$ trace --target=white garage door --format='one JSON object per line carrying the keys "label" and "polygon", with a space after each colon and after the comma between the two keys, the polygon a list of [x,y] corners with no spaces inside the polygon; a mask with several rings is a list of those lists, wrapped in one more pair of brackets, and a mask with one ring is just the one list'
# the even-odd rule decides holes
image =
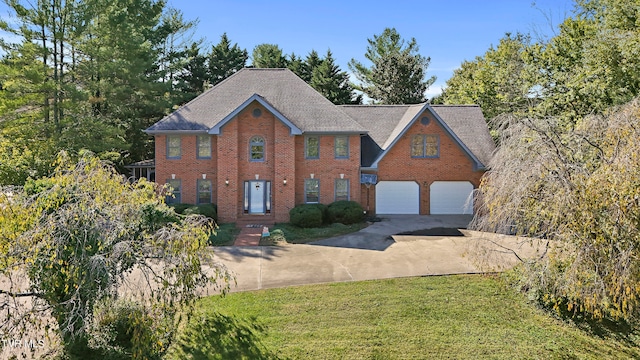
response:
{"label": "white garage door", "polygon": [[376,212],[379,214],[419,214],[419,185],[413,181],[380,181],[376,186]]}
{"label": "white garage door", "polygon": [[473,200],[472,198],[473,186],[470,182],[462,181],[436,181],[431,184],[430,189],[430,214],[473,214]]}

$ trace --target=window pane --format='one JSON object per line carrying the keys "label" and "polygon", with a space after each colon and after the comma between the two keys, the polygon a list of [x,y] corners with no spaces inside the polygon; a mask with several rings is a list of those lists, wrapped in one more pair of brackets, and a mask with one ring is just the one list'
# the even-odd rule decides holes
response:
{"label": "window pane", "polygon": [[211,203],[212,184],[211,180],[198,180],[198,204],[204,204]]}
{"label": "window pane", "polygon": [[318,203],[319,201],[319,180],[317,179],[308,179],[306,180],[305,181],[305,194],[306,202],[309,203]]}
{"label": "window pane", "polygon": [[197,157],[200,158],[210,158],[211,156],[211,137],[207,135],[199,135],[197,139],[198,147],[198,152]]}
{"label": "window pane", "polygon": [[426,135],[426,140],[425,155],[429,157],[435,157],[439,156],[438,137],[437,135]]}
{"label": "window pane", "polygon": [[167,157],[170,158],[177,158],[181,156],[181,138],[178,136],[167,136]]}
{"label": "window pane", "polygon": [[253,161],[260,161],[264,160],[264,140],[261,136],[256,136],[250,139],[250,160]]}
{"label": "window pane", "polygon": [[170,189],[169,188],[170,193],[166,196],[165,202],[168,204],[177,203],[181,203],[181,181],[176,179],[170,179],[172,180],[167,180],[167,184],[169,185]]}
{"label": "window pane", "polygon": [[423,135],[416,135],[412,137],[411,150],[411,156],[414,157],[424,157],[424,139]]}
{"label": "window pane", "polygon": [[251,160],[263,160],[264,158],[264,147],[261,145],[252,145],[251,148]]}
{"label": "window pane", "polygon": [[348,200],[349,200],[349,180],[347,179],[336,179],[335,190],[335,201]]}
{"label": "window pane", "polygon": [[317,137],[307,137],[306,140],[306,145],[305,154],[306,158],[319,158],[319,138]]}
{"label": "window pane", "polygon": [[338,136],[340,137],[335,137],[335,157],[338,158],[347,158],[349,157],[348,148],[348,137],[344,136]]}

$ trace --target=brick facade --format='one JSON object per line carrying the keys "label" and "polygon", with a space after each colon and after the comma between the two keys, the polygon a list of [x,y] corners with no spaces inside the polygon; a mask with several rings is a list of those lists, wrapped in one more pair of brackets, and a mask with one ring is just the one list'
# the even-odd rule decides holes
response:
{"label": "brick facade", "polygon": [[[377,171],[378,181],[414,181],[418,183],[420,190],[420,214],[430,214],[430,185],[435,181],[470,181],[476,189],[485,171],[474,169],[474,162],[463,149],[435,119],[429,111],[426,111],[417,118],[427,117],[431,119],[427,125],[423,125],[420,121],[416,121],[379,162]],[[439,158],[415,158],[411,156],[411,140],[414,135],[439,135]],[[370,188],[370,200],[371,208],[375,210],[375,186]],[[366,190],[363,185],[362,193],[366,195]]]}
{"label": "brick facade", "polygon": [[[334,188],[336,179],[344,178],[349,180],[351,200],[360,201],[360,134],[348,134],[349,154],[348,159],[335,159],[335,135],[346,136],[343,134],[318,134],[320,142],[320,159],[305,159],[305,135],[291,135],[289,127],[283,123],[259,103],[255,102],[248,106],[233,119],[222,127],[220,135],[212,136],[212,158],[207,160],[196,159],[196,134],[181,135],[181,159],[166,159],[166,135],[156,135],[156,178],[159,183],[170,179],[173,173],[182,184],[181,203],[196,203],[197,193],[197,180],[202,179],[202,173],[213,182],[213,202],[217,204],[219,221],[223,223],[240,221],[244,218],[256,216],[246,214],[244,210],[244,182],[258,179],[271,182],[271,211],[261,218],[265,222],[289,222],[289,209],[304,202],[304,182],[314,174],[314,178],[320,180],[320,202],[326,204],[334,201]],[[250,161],[250,139],[255,136],[260,136],[265,140],[264,161]],[[256,109],[260,111],[260,116],[253,116]]]}

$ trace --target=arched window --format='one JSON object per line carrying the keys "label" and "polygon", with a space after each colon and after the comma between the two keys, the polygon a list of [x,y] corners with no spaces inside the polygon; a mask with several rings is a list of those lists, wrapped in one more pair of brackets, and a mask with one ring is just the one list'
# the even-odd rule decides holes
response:
{"label": "arched window", "polygon": [[255,136],[250,139],[250,161],[259,162],[264,161],[265,147],[265,141],[263,137],[259,136]]}

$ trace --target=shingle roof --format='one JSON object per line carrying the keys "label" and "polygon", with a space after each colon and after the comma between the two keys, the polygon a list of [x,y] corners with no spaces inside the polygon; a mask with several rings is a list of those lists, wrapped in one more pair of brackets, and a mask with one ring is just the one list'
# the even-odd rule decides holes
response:
{"label": "shingle roof", "polygon": [[427,104],[405,105],[350,105],[336,106],[288,69],[267,69],[245,68],[205,92],[147,129],[147,133],[158,133],[176,131],[207,131],[215,133],[236,114],[254,101],[260,102],[292,129],[292,133],[311,132],[334,132],[367,133],[383,151],[382,156],[394,143],[421,111],[432,109],[463,147],[484,166],[488,163],[495,148],[479,105],[431,105]]}
{"label": "shingle roof", "polygon": [[487,165],[495,148],[493,140],[490,135],[483,115],[479,106],[475,105],[434,105],[418,104],[416,105],[347,105],[341,106],[345,112],[369,130],[369,134],[373,139],[383,150],[387,150],[413,119],[424,109],[430,107],[442,119],[445,124],[483,165]]}
{"label": "shingle roof", "polygon": [[146,130],[148,132],[177,131],[202,131],[211,129],[230,114],[237,110],[247,100],[253,96],[257,95],[273,107],[294,125],[304,132],[354,132],[365,133],[366,129],[346,114],[341,108],[337,107],[288,69],[270,69],[244,68],[194,99]]}
{"label": "shingle roof", "polygon": [[484,116],[481,109],[478,105],[430,105],[438,115],[451,129],[458,137],[485,166],[487,166],[492,156],[495,149],[495,143],[489,132]]}

